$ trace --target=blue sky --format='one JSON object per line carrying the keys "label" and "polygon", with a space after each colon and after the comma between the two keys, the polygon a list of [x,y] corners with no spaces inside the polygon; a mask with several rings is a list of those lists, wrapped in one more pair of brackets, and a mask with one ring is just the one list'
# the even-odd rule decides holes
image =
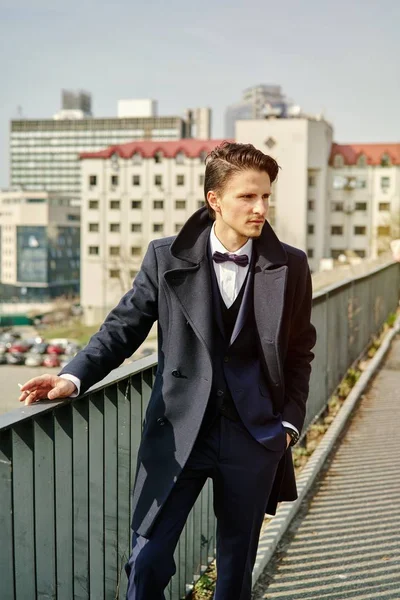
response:
{"label": "blue sky", "polygon": [[0,0],[0,188],[8,185],[8,142],[9,120],[17,117],[17,107],[21,106],[25,118],[50,118],[60,107],[61,89],[84,89],[92,93],[94,116],[116,116],[118,98],[150,97],[159,100],[159,114],[183,114],[185,107],[210,106],[213,110],[213,137],[223,137],[224,109],[239,100],[243,89],[257,83],[280,84],[287,96],[308,112],[323,112],[333,124],[336,142],[400,141],[400,2],[382,4],[368,0],[326,2],[313,0],[270,2],[266,0],[160,1],[115,0],[106,4],[92,0],[61,2],[54,0]]}

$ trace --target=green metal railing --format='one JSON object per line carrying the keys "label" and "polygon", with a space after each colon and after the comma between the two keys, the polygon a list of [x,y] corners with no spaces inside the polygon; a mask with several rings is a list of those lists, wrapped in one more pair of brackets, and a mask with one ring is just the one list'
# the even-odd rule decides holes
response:
{"label": "green metal railing", "polygon": [[[126,588],[124,566],[130,551],[131,490],[134,479],[137,450],[140,442],[142,423],[155,376],[156,360],[155,355],[117,369],[78,400],[58,402],[43,402],[16,410],[0,417],[0,600],[31,600],[112,599],[124,597]],[[400,264],[390,264],[364,276],[330,288],[314,296],[313,321],[319,331],[307,415],[307,425],[323,409],[330,395],[347,370],[398,304],[400,281]],[[189,517],[175,554],[177,572],[167,592],[171,600],[183,598],[193,582],[214,556],[215,532],[211,484],[206,484]]]}

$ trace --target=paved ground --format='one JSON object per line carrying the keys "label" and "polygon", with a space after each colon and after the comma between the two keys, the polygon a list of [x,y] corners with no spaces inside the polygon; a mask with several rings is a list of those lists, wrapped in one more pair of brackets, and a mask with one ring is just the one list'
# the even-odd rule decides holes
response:
{"label": "paved ground", "polygon": [[400,339],[396,338],[381,371],[361,402],[346,433],[340,441],[314,488],[278,549],[274,563],[269,565],[255,587],[253,598],[275,600],[378,600],[383,599],[400,600],[400,444],[399,440],[400,406]]}

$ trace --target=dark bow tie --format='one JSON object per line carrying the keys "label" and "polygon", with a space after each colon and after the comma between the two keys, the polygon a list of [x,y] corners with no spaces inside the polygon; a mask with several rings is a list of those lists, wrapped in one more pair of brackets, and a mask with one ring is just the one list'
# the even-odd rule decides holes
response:
{"label": "dark bow tie", "polygon": [[245,267],[249,264],[249,258],[247,254],[239,255],[228,253],[223,253],[215,251],[213,255],[213,259],[216,263],[220,263],[228,261],[231,261],[237,264],[237,265]]}

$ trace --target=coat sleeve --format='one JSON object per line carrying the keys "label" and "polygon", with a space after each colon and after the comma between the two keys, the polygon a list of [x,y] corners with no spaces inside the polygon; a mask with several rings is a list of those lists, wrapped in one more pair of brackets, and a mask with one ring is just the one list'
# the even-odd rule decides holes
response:
{"label": "coat sleeve", "polygon": [[59,375],[69,373],[81,380],[81,394],[95,383],[101,380],[112,370],[118,367],[127,358],[131,356],[146,338],[152,325],[158,319],[158,291],[157,260],[153,243],[150,243],[142,263],[141,269],[135,278],[132,288],[122,297],[118,304],[108,315],[97,333],[92,336],[86,347],[77,354],[62,370]]}
{"label": "coat sleeve", "polygon": [[316,331],[311,322],[312,296],[312,285],[311,276],[306,256],[304,255],[303,262],[301,266],[295,294],[296,301],[290,327],[287,352],[284,364],[285,398],[282,419],[295,425],[300,433],[303,426],[306,412],[306,403],[309,391],[309,383],[311,371],[311,363],[314,357],[312,350],[316,342]]}

